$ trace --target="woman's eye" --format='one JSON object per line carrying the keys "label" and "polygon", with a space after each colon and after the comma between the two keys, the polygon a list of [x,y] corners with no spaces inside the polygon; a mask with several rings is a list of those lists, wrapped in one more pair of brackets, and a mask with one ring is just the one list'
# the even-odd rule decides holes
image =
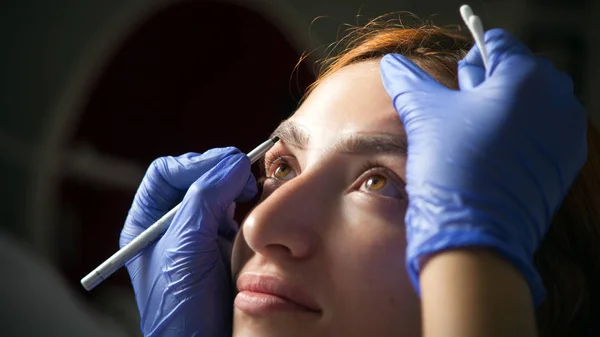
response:
{"label": "woman's eye", "polygon": [[360,190],[371,193],[375,193],[394,198],[403,199],[404,195],[393,182],[388,181],[388,178],[380,174],[373,174],[366,179],[361,185]]}
{"label": "woman's eye", "polygon": [[381,175],[374,175],[370,177],[365,181],[364,185],[366,189],[372,191],[376,191],[381,189],[385,186],[387,182],[387,178]]}
{"label": "woman's eye", "polygon": [[281,163],[277,165],[275,170],[272,175],[275,178],[281,180],[289,180],[295,177],[295,173],[291,166],[285,163]]}

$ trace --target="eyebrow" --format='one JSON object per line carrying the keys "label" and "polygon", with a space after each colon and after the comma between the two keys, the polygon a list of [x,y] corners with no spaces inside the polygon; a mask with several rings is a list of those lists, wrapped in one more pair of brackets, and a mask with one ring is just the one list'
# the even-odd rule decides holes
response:
{"label": "eyebrow", "polygon": [[300,148],[304,148],[308,145],[309,139],[309,134],[295,123],[291,121],[287,120],[280,124],[272,134],[270,138],[278,137],[285,143],[292,146]]}
{"label": "eyebrow", "polygon": [[[402,134],[384,133],[355,133],[349,136],[341,137],[332,148],[337,152],[356,155],[365,155],[382,153],[389,154],[397,154],[406,155],[408,146],[407,142],[406,135]],[[295,123],[288,120],[281,123],[272,134],[271,138],[277,136],[286,144],[300,148],[304,148],[308,145],[309,139],[309,134]]]}
{"label": "eyebrow", "polygon": [[396,154],[407,155],[407,141],[405,135],[401,135],[388,133],[357,133],[350,136],[342,138],[335,144],[334,149],[338,152],[349,154],[363,155],[380,154]]}

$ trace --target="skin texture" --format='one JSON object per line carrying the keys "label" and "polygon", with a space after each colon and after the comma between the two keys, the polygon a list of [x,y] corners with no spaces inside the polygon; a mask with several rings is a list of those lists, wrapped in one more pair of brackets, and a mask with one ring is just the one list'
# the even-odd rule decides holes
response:
{"label": "skin texture", "polygon": [[[402,148],[406,140],[400,120],[381,82],[378,61],[366,61],[346,67],[320,83],[294,115],[286,123],[295,124],[295,133],[275,131],[283,138],[265,157],[267,177],[262,201],[248,216],[243,223],[233,248],[232,269],[235,283],[238,276],[250,273],[273,276],[302,289],[318,305],[319,312],[282,311],[258,315],[234,308],[234,337],[262,336],[421,336],[420,301],[405,272],[405,240],[404,219],[407,203],[404,187],[406,156]],[[355,137],[353,142],[347,142],[350,136]],[[371,140],[362,143],[358,138]]]}

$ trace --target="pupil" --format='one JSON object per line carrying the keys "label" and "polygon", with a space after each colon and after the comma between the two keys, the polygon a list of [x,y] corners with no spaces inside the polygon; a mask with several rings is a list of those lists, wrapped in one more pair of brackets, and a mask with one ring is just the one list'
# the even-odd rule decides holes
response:
{"label": "pupil", "polygon": [[283,164],[281,164],[277,169],[275,173],[276,176],[281,177],[287,175],[287,173],[286,173],[288,169],[287,165]]}

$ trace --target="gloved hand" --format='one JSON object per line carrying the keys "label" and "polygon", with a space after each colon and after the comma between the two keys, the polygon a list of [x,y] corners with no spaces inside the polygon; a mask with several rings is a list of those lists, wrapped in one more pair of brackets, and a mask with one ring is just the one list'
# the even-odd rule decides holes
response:
{"label": "gloved hand", "polygon": [[543,285],[532,263],[533,256],[571,184],[586,160],[586,112],[574,95],[572,81],[567,75],[556,70],[550,62],[534,55],[527,47],[503,30],[496,29],[485,33],[485,44],[489,53],[489,70],[485,72],[480,55],[475,46],[459,64],[460,91],[447,89],[405,57],[396,54],[386,55],[381,62],[382,80],[405,127],[408,141],[408,153],[406,174],[409,205],[405,219],[407,230],[407,265],[414,287],[419,290],[418,276],[423,259],[444,250],[473,246],[486,247],[497,252],[515,266],[529,283],[536,307],[544,297]]}
{"label": "gloved hand", "polygon": [[141,318],[141,331],[146,336],[231,336],[233,293],[228,252],[220,250],[219,242],[231,241],[238,228],[232,217],[232,207],[235,201],[245,201],[251,199],[257,192],[256,182],[250,170],[250,159],[234,147],[209,150],[203,154],[190,153],[177,157],[163,157],[154,161],[149,168],[136,194],[121,234],[120,247],[124,246],[184,199],[165,234],[127,264]]}

